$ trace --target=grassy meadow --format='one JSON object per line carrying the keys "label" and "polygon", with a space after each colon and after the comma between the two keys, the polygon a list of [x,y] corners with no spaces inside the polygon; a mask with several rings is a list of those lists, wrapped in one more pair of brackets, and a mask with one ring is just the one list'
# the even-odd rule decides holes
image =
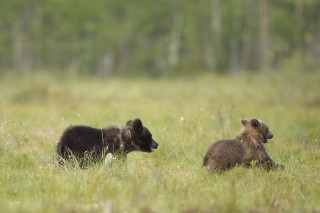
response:
{"label": "grassy meadow", "polygon": [[[0,76],[0,200],[1,212],[111,212],[208,212],[320,212],[320,75],[316,73],[294,73],[286,72],[281,74],[277,73],[250,74],[227,76],[204,75],[191,77],[164,79],[132,78],[88,79],[81,77],[66,77],[41,74],[27,76]],[[82,124],[102,128],[110,125],[123,126],[128,119],[140,118],[149,129],[160,146],[152,154],[136,152],[130,153],[126,162],[114,161],[112,168],[104,168],[99,164],[84,170],[70,166],[64,169],[57,165],[55,157],[55,145],[64,129],[70,125]],[[235,168],[224,174],[209,174],[202,166],[202,157],[211,143],[216,140],[234,137],[242,129],[239,121],[242,117],[247,118],[256,117],[266,122],[274,136],[265,146],[270,156],[277,162],[285,165],[286,170],[268,172],[258,169]]]}

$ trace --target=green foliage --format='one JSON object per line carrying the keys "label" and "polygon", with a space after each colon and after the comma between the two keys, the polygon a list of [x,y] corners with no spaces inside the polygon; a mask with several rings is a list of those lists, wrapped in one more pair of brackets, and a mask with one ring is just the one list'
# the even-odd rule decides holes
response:
{"label": "green foliage", "polygon": [[[239,75],[225,77],[208,75],[189,78],[163,79],[154,80],[145,78],[125,79],[83,79],[44,74],[20,76],[2,76],[0,83],[0,174],[0,203],[3,212],[100,212],[112,208],[114,212],[180,212],[184,211],[205,212],[314,212],[320,211],[319,139],[320,100],[319,75],[308,73],[302,75],[288,71],[284,73]],[[83,170],[75,166],[69,165],[64,168],[57,165],[55,154],[55,145],[63,131],[68,125],[81,124],[97,127],[104,127],[108,125],[124,125],[127,120],[140,117],[159,144],[159,148],[152,153],[130,153],[126,161],[114,161],[112,168],[104,168],[99,164],[91,166]],[[223,174],[209,174],[202,167],[202,157],[209,145],[215,140],[234,137],[240,130],[241,126],[238,120],[242,117],[256,117],[266,121],[275,137],[264,146],[275,161],[285,165],[285,170],[268,172],[255,168],[251,169],[235,168]]]}
{"label": "green foliage", "polygon": [[[308,57],[301,58],[301,64],[313,70],[320,66],[316,56],[319,51],[319,4],[316,0],[279,1],[232,1],[210,0],[201,1],[163,0],[157,2],[144,0],[134,1],[97,0],[93,1],[79,0],[37,0],[27,1],[11,0],[2,0],[0,7],[0,71],[13,70],[17,72],[40,70],[67,70],[72,73],[81,73],[91,75],[128,75],[147,74],[153,76],[179,74],[193,72],[197,70],[204,70],[220,72],[248,70],[258,70],[264,67],[262,56],[266,55],[269,67],[281,67],[285,61],[294,58],[297,52]],[[268,5],[263,10],[266,17],[261,16],[260,6],[264,2]]]}

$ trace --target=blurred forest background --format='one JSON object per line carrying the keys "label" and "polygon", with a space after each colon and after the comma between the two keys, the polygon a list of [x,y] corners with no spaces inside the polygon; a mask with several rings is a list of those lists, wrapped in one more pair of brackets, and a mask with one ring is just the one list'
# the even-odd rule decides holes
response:
{"label": "blurred forest background", "polygon": [[289,64],[304,71],[316,71],[320,65],[320,0],[257,0],[237,1],[208,0],[196,1],[170,0],[151,1],[147,0],[133,0],[129,1],[117,0],[25,0],[1,0],[0,7],[0,69],[1,73],[9,72],[30,73],[44,70],[52,72],[67,72],[75,74],[96,75],[140,75],[163,76],[198,72],[232,73],[246,71],[273,70],[280,70]]}

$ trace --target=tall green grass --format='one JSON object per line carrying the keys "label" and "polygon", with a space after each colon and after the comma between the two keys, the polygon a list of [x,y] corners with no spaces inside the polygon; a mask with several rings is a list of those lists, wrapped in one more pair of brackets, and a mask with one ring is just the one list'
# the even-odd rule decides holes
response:
{"label": "tall green grass", "polygon": [[[320,92],[320,76],[315,74],[282,74],[271,73],[228,76],[204,76],[156,80],[144,78],[128,79],[98,79],[66,78],[44,74],[33,76],[2,76],[0,83],[0,202],[2,212],[102,212],[110,209],[114,212],[314,212],[320,211]],[[101,128],[109,125],[122,126],[127,120],[139,117],[152,133],[159,146],[153,153],[130,153],[126,161],[115,161],[112,167],[101,169],[102,165],[95,165],[83,170],[75,166],[60,168],[55,159],[55,145],[63,131],[69,125],[82,124]],[[215,140],[234,137],[240,130],[241,126],[239,121],[241,117],[256,117],[265,121],[275,137],[266,144],[266,149],[276,162],[284,164],[287,169],[280,171],[268,172],[258,169],[235,168],[224,174],[209,174],[202,167],[202,157],[209,145]]]}

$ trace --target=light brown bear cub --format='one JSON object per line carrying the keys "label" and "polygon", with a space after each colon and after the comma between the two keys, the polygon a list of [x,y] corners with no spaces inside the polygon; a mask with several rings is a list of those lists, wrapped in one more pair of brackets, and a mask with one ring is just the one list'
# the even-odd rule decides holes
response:
{"label": "light brown bear cub", "polygon": [[254,118],[250,120],[246,119],[241,119],[241,122],[244,127],[238,136],[233,139],[225,140],[218,141],[210,146],[207,151],[204,158],[203,165],[211,172],[220,172],[225,171],[232,168],[236,166],[242,166],[249,167],[252,165],[268,170],[273,169],[284,169],[284,166],[277,164],[270,158],[265,149],[263,143],[267,143],[268,139],[271,139],[273,136],[269,130],[267,125],[261,121]]}

